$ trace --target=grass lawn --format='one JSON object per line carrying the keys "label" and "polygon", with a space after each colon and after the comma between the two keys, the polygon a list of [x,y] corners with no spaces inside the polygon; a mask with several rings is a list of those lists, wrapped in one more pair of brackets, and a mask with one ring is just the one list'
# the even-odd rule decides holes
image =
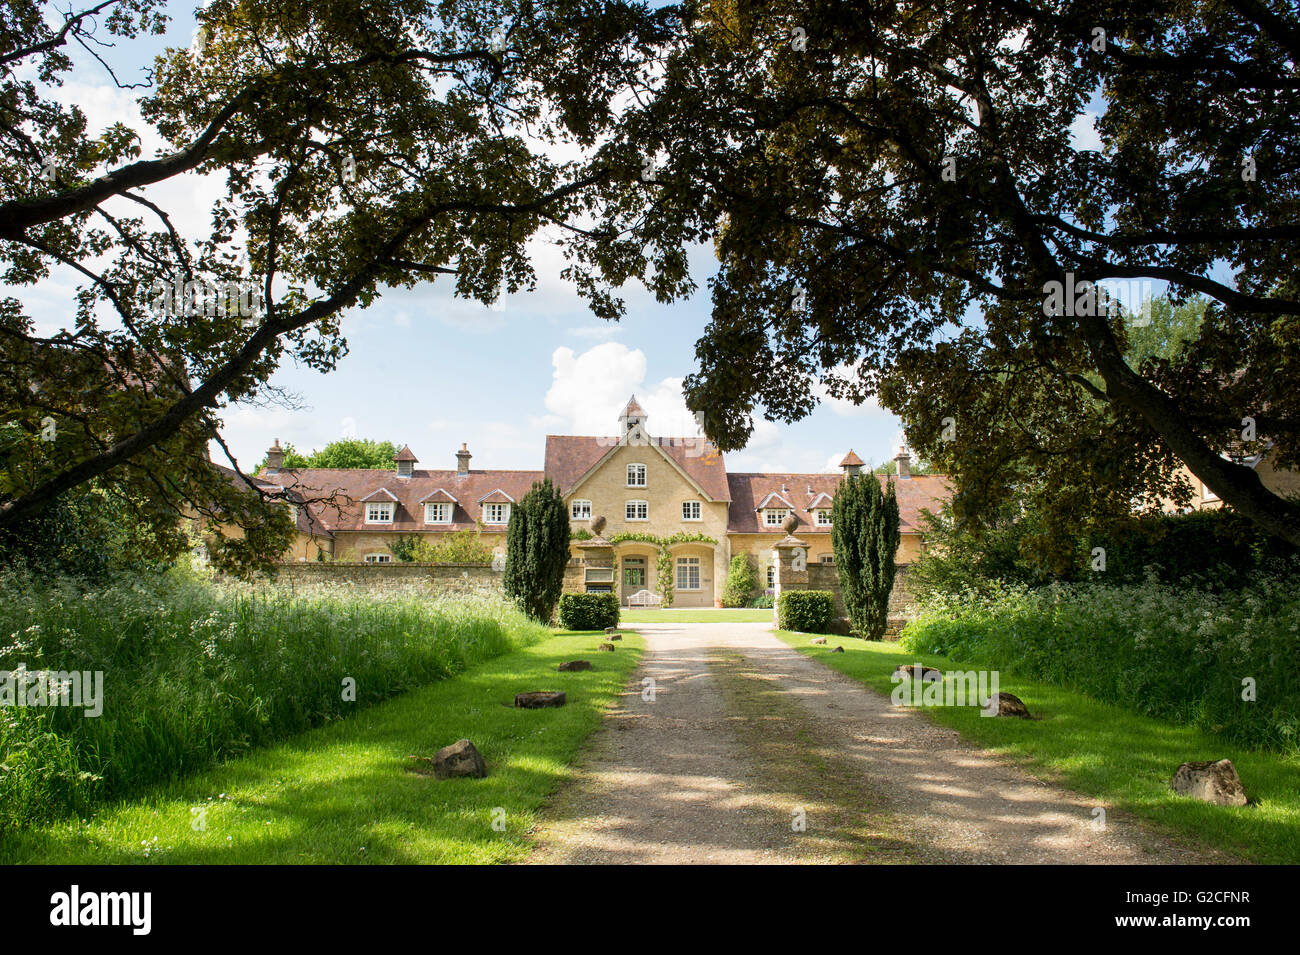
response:
{"label": "grass lawn", "polygon": [[699,608],[627,609],[620,610],[620,622],[629,624],[653,622],[702,623],[773,622],[773,609],[721,608]]}
{"label": "grass lawn", "polygon": [[[491,863],[519,861],[531,851],[529,832],[539,805],[569,776],[571,760],[623,686],[644,645],[640,637],[627,632],[615,653],[595,653],[601,634],[563,634],[471,667],[460,675],[408,693],[344,719],[163,788],[142,798],[105,808],[87,821],[74,820],[31,832],[6,835],[0,843],[0,863],[114,863],[218,864],[223,863]],[[428,755],[462,737],[471,738],[487,761],[488,778],[442,780],[408,771],[410,754]],[[565,690],[568,705],[557,709],[525,710],[512,707],[515,692],[540,689]],[[557,664],[570,659],[590,659],[594,670],[559,674]]]}
{"label": "grass lawn", "polygon": [[[1038,721],[980,717],[977,707],[922,708],[929,719],[954,729],[973,742],[1009,758],[1040,776],[1147,820],[1168,833],[1200,841],[1258,863],[1300,863],[1300,758],[1234,747],[1193,728],[1144,717],[1068,690],[1002,673],[999,688],[1021,698]],[[971,669],[941,656],[905,653],[898,645],[832,637],[825,646],[813,646],[807,633],[776,632],[789,645],[886,695],[896,687],[889,678],[897,664],[918,662],[944,669]],[[1181,761],[1231,758],[1242,778],[1250,804],[1241,808],[1213,806],[1173,794],[1167,785]],[[844,646],[844,654],[827,653],[836,644]],[[1112,816],[1111,826],[1124,824]]]}

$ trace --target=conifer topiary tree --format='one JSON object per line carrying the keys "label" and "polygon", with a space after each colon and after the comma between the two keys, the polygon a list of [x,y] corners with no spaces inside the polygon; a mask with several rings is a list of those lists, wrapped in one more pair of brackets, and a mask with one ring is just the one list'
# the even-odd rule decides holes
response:
{"label": "conifer topiary tree", "polygon": [[854,630],[867,639],[880,640],[885,634],[889,599],[895,576],[895,558],[900,538],[900,519],[893,481],[882,491],[875,473],[849,475],[842,481],[834,498],[832,513],[832,543],[844,604]]}
{"label": "conifer topiary tree", "polygon": [[570,527],[567,509],[558,490],[547,479],[535,484],[512,508],[507,530],[507,549],[503,583],[504,592],[530,617],[542,623],[550,623],[560,596],[565,568],[570,556]]}

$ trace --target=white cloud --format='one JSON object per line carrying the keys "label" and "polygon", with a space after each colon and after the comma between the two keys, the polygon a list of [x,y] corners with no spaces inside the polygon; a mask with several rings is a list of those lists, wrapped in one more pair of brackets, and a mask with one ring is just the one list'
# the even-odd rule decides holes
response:
{"label": "white cloud", "polygon": [[1103,144],[1095,125],[1097,114],[1085,111],[1077,116],[1071,125],[1070,130],[1073,147],[1079,151],[1099,151],[1103,150]]}

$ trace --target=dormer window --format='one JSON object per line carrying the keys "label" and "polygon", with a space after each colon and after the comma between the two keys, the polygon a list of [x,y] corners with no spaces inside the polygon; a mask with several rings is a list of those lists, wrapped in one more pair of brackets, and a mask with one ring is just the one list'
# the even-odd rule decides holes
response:
{"label": "dormer window", "polygon": [[392,523],[395,504],[391,502],[368,502],[366,506],[366,524]]}
{"label": "dormer window", "polygon": [[451,523],[452,515],[452,504],[445,502],[426,502],[425,507],[425,524],[446,524]]}
{"label": "dormer window", "polygon": [[483,514],[484,522],[488,524],[504,524],[509,522],[510,507],[509,503],[491,502],[485,504]]}
{"label": "dormer window", "polygon": [[770,527],[779,527],[783,524],[789,513],[788,509],[778,508],[768,508],[764,510],[764,525]]}
{"label": "dormer window", "polygon": [[575,500],[571,502],[571,520],[589,520],[592,515],[592,502],[589,500]]}
{"label": "dormer window", "polygon": [[642,463],[632,463],[627,465],[627,487],[645,487],[647,483],[647,472],[646,465]]}
{"label": "dormer window", "polygon": [[832,511],[829,509],[817,509],[815,512],[817,526],[832,526]]}

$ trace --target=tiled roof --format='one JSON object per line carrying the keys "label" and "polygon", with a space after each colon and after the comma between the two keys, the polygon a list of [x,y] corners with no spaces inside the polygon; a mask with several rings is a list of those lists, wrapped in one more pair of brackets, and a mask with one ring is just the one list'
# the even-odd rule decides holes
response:
{"label": "tiled roof", "polygon": [[[566,496],[576,484],[599,460],[616,446],[616,439],[609,437],[547,435],[544,471]],[[727,501],[731,498],[723,456],[711,443],[701,444],[702,438],[651,438],[652,442],[697,483],[712,501]]]}
{"label": "tiled roof", "polygon": [[413,462],[418,462],[418,458],[414,454],[408,446],[405,446],[395,455],[393,461],[398,462],[406,461]]}
{"label": "tiled roof", "polygon": [[[758,473],[729,473],[728,478],[731,489],[732,505],[729,510],[729,533],[784,533],[776,528],[765,528],[760,525],[757,510],[763,500],[775,494],[792,502],[800,522],[795,531],[796,536],[807,533],[829,533],[829,526],[814,526],[809,508],[824,495],[833,496],[843,477],[838,474]],[[909,479],[894,481],[900,513],[901,531],[917,533],[922,529],[920,510],[927,509],[937,512],[950,495],[947,478],[942,476],[915,476]],[[883,488],[888,476],[876,475]],[[812,489],[793,493],[794,488]],[[785,495],[780,494],[783,485],[788,489]]]}
{"label": "tiled roof", "polygon": [[841,461],[839,465],[841,468],[845,467],[854,466],[859,467],[864,466],[865,462],[851,450]]}
{"label": "tiled roof", "polygon": [[456,498],[442,488],[438,488],[420,499],[418,503],[457,503]]}
{"label": "tiled roof", "polygon": [[[336,494],[335,503],[312,504],[312,511],[327,529],[335,531],[425,531],[448,532],[473,528],[482,515],[481,499],[499,491],[517,500],[544,476],[541,471],[473,470],[462,476],[453,470],[414,470],[410,478],[398,478],[393,470],[343,469],[284,469],[277,472],[260,475],[260,480],[291,489],[304,498],[326,498]],[[365,524],[362,500],[384,489],[397,500],[393,524]],[[440,490],[455,501],[450,524],[428,525],[424,523],[423,501]]]}
{"label": "tiled roof", "polygon": [[646,413],[635,399],[635,394],[630,399],[626,407],[623,412],[623,417],[629,417],[638,416],[643,418],[646,417]]}

